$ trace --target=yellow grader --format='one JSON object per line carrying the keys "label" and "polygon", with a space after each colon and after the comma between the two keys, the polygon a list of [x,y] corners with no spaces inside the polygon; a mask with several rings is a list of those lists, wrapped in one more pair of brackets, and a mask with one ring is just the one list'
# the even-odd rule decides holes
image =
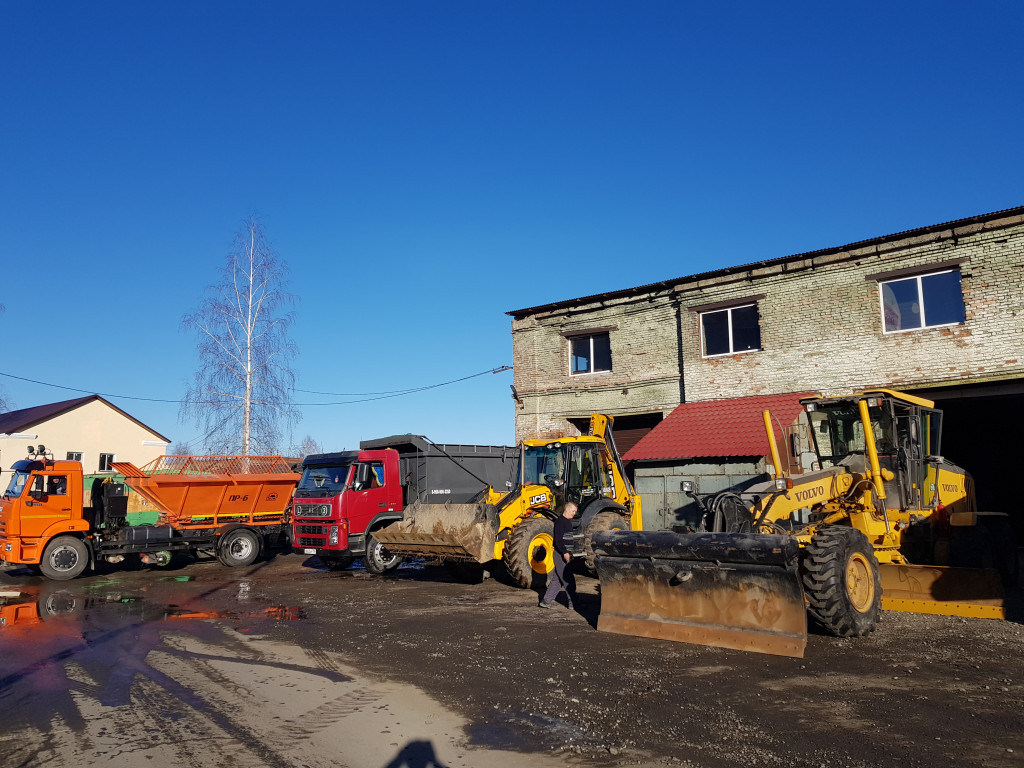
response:
{"label": "yellow grader", "polygon": [[522,443],[515,475],[504,494],[488,487],[473,504],[413,504],[406,508],[404,519],[372,534],[393,555],[438,558],[448,563],[478,566],[495,560],[501,561],[514,582],[525,589],[553,570],[553,523],[567,501],[576,503],[579,511],[574,521],[572,551],[585,558],[589,568],[593,569],[592,537],[597,531],[642,529],[641,502],[625,475],[612,435],[613,417],[592,413],[588,435],[563,437],[552,440],[527,440]]}
{"label": "yellow grader", "polygon": [[864,636],[876,628],[882,609],[974,617],[1004,618],[1003,585],[1016,583],[1018,560],[1007,515],[978,512],[970,474],[940,456],[941,413],[930,401],[890,390],[874,390],[851,396],[802,399],[815,461],[809,472],[783,472],[769,412],[763,413],[774,470],[772,479],[741,492],[699,497],[688,482],[684,486],[703,512],[703,522],[692,531],[622,532],[599,534],[593,542],[602,596],[599,630],[799,657],[806,646],[807,614],[825,632],[842,637]]}

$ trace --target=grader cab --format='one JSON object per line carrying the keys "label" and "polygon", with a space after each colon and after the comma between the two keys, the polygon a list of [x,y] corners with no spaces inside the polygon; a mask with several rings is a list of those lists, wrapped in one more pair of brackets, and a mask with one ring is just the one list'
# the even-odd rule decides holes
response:
{"label": "grader cab", "polygon": [[772,479],[741,492],[694,497],[704,514],[701,530],[691,533],[602,534],[595,538],[596,564],[602,587],[601,630],[802,657],[806,639],[806,612],[824,631],[842,637],[863,636],[875,629],[882,609],[976,617],[1005,618],[1002,585],[1016,582],[1017,559],[1007,515],[978,512],[970,475],[941,456],[941,414],[930,401],[890,390],[877,390],[846,397],[805,399],[806,427],[816,460],[809,471],[795,474],[783,470],[768,412],[764,416],[774,470]]}

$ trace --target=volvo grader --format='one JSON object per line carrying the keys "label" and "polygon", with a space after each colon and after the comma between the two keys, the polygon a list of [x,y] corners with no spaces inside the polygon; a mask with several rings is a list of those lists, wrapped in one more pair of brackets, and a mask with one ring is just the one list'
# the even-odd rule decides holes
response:
{"label": "volvo grader", "polygon": [[978,511],[971,475],[940,455],[941,413],[929,400],[882,388],[845,397],[814,397],[801,400],[807,418],[803,429],[816,457],[808,472],[793,473],[783,468],[769,412],[763,414],[773,469],[771,479],[740,492],[698,496],[689,481],[682,488],[695,499],[704,516],[694,530],[599,534],[594,542],[602,595],[599,630],[800,657],[805,650],[808,616],[823,631],[841,637],[865,636],[878,625],[882,609],[974,617],[1005,618],[1002,587],[1017,582],[1018,559],[1008,515]]}
{"label": "volvo grader", "polygon": [[588,434],[547,440],[529,439],[520,444],[517,468],[504,493],[489,486],[472,504],[412,504],[406,508],[405,519],[371,534],[392,554],[436,558],[459,567],[477,568],[492,561],[501,561],[514,583],[525,589],[541,582],[554,567],[553,524],[567,501],[578,505],[571,550],[594,569],[593,537],[598,531],[642,529],[641,500],[626,477],[612,434],[613,416],[592,413]]}

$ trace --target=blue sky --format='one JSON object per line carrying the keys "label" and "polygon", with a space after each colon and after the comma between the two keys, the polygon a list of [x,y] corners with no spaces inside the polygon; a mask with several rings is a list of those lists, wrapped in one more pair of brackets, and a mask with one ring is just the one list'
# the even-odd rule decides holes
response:
{"label": "blue sky", "polygon": [[[822,3],[546,2],[57,2],[10,0],[0,4],[0,246],[3,355],[0,388],[21,408],[79,395],[8,377],[16,376],[97,393],[177,401],[196,366],[194,339],[179,328],[217,272],[243,219],[255,211],[291,274],[300,389],[341,393],[375,393],[432,385],[512,364],[510,321],[506,311],[864,239],[1024,204],[1024,3],[1012,2]],[[360,439],[412,431],[445,442],[511,443],[515,432],[510,370],[398,398],[342,405],[304,405],[294,441],[310,433],[327,451],[355,447]],[[176,442],[199,435],[172,404],[110,397],[115,403]],[[301,403],[365,399],[295,394]]]}

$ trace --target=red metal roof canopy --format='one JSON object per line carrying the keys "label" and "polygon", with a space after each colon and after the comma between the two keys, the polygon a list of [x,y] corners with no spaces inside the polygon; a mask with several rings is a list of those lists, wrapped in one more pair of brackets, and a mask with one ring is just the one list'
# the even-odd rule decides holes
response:
{"label": "red metal roof canopy", "polygon": [[770,452],[761,414],[766,409],[772,413],[774,430],[778,441],[782,440],[780,425],[784,428],[790,425],[803,410],[799,400],[814,394],[813,391],[686,403],[681,404],[662,422],[643,438],[622,458],[626,461],[663,460],[706,457],[763,456]]}

